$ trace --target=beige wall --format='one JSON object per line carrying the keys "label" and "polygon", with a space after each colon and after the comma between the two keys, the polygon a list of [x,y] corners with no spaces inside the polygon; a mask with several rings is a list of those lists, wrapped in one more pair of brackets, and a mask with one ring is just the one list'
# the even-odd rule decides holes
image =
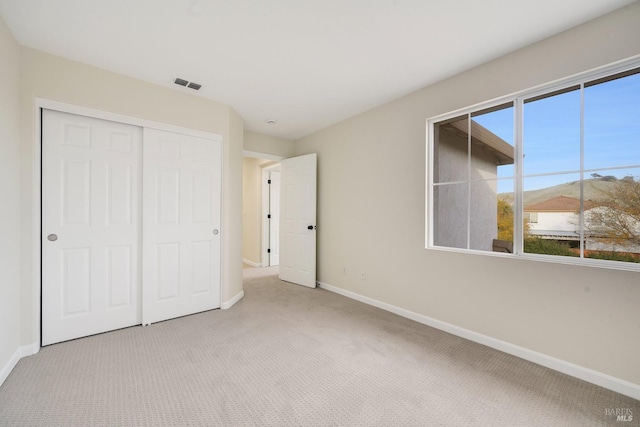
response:
{"label": "beige wall", "polygon": [[282,139],[249,131],[245,131],[244,136],[244,150],[250,151],[258,153],[269,154],[279,156],[285,158],[294,156],[295,146],[293,141]]}
{"label": "beige wall", "polygon": [[20,258],[20,187],[19,152],[20,146],[19,123],[19,112],[20,100],[18,83],[19,77],[19,46],[0,16],[0,109],[0,197],[2,204],[0,212],[0,382],[4,379],[4,369],[17,351],[20,345]]}
{"label": "beige wall", "polygon": [[[323,282],[519,346],[635,383],[640,385],[640,289],[638,273],[632,272],[429,250],[425,250],[425,123],[427,118],[640,54],[640,2],[628,7],[429,87],[301,139],[296,145],[296,155],[318,152],[318,279]],[[365,280],[360,279],[360,272],[365,272]]]}
{"label": "beige wall", "polygon": [[241,116],[230,108],[229,133],[228,143],[225,144],[226,152],[223,167],[224,177],[223,200],[223,230],[224,234],[223,243],[227,249],[222,255],[222,303],[228,302],[243,292],[242,271],[242,181],[244,124]]}
{"label": "beige wall", "polygon": [[27,48],[21,48],[21,77],[20,81],[21,99],[21,210],[23,220],[21,230],[22,302],[22,344],[39,342],[38,325],[34,323],[34,315],[38,310],[35,298],[39,284],[32,274],[34,253],[37,249],[33,239],[38,234],[31,221],[34,209],[34,189],[37,184],[33,182],[35,162],[34,143],[36,139],[36,97],[169,124],[223,135],[223,157],[222,302],[227,301],[242,290],[241,250],[242,169],[242,154],[243,146],[242,119],[228,106],[175,90],[165,88]]}

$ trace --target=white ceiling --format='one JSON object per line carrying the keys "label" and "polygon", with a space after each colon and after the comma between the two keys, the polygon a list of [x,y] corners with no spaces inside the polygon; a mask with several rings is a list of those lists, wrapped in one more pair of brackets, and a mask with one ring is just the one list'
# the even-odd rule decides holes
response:
{"label": "white ceiling", "polygon": [[[231,105],[245,120],[245,129],[289,139],[295,139],[414,91],[425,86],[629,4],[629,0],[263,0],[0,0],[0,13],[20,44],[116,72]],[[177,76],[204,85],[199,93],[172,83]],[[277,119],[276,125],[267,125],[265,119]]]}

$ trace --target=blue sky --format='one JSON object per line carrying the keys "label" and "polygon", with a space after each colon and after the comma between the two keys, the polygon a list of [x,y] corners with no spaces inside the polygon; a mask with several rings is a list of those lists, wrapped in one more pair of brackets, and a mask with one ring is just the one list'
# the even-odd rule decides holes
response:
{"label": "blue sky", "polygon": [[[584,91],[584,169],[597,169],[601,175],[614,175],[620,177],[630,174],[636,176],[640,175],[640,169],[608,170],[614,168],[640,165],[640,73],[588,87]],[[525,190],[537,189],[575,180],[577,174],[559,175],[563,172],[580,170],[580,113],[581,95],[579,89],[569,92],[527,103],[524,107],[524,162]],[[514,144],[513,107],[473,117],[478,122],[509,143]],[[499,177],[513,176],[513,166],[501,166],[499,170]],[[558,175],[526,179],[527,175],[558,173]],[[512,191],[503,184],[499,186],[499,192]],[[584,177],[590,177],[592,172],[587,172]]]}

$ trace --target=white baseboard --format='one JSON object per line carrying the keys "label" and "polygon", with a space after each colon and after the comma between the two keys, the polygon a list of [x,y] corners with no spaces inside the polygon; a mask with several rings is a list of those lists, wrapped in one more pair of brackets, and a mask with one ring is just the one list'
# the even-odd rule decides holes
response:
{"label": "white baseboard", "polygon": [[243,258],[243,263],[249,265],[253,267],[262,267],[262,264],[260,263],[258,263],[244,259]]}
{"label": "white baseboard", "polygon": [[320,288],[330,291],[418,322],[469,340],[498,350],[594,384],[633,398],[640,401],[640,385],[587,368],[582,366],[519,346],[420,314],[377,300],[331,285],[321,282],[317,282]]}
{"label": "white baseboard", "polygon": [[38,353],[40,347],[38,343],[34,343],[34,344],[23,346],[16,349],[16,350],[8,362],[4,365],[0,371],[0,386],[4,383],[21,358],[32,355]]}
{"label": "white baseboard", "polygon": [[221,305],[221,309],[225,309],[225,310],[230,308],[244,297],[244,291],[241,291],[228,301],[224,301]]}

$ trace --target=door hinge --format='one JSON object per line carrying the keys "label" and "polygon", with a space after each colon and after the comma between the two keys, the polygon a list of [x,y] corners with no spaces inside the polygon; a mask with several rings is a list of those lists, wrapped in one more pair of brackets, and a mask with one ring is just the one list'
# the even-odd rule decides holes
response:
{"label": "door hinge", "polygon": [[271,214],[268,214],[267,217],[269,219],[271,219]]}
{"label": "door hinge", "polygon": [[271,250],[269,249],[267,249],[267,253],[271,253]]}
{"label": "door hinge", "polygon": [[267,182],[269,184],[273,183],[272,182],[270,178]]}

